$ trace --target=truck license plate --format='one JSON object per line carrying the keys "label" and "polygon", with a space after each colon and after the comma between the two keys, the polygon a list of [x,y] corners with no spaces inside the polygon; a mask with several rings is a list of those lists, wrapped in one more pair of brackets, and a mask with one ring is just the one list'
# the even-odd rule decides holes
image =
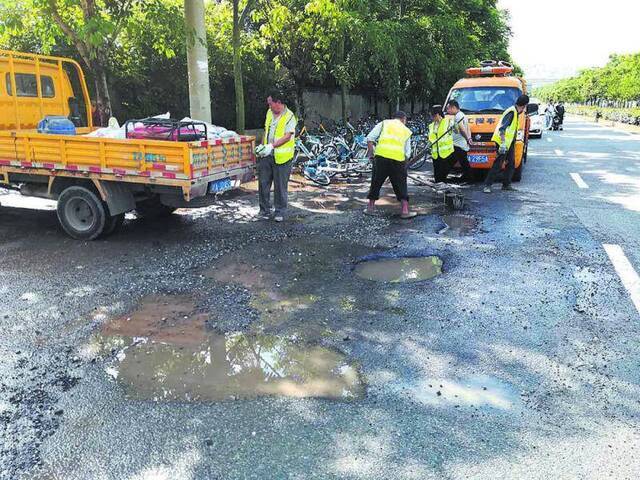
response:
{"label": "truck license plate", "polygon": [[488,160],[488,155],[469,155],[468,157],[469,163],[477,164],[484,163],[488,163],[489,159]]}
{"label": "truck license plate", "polygon": [[225,178],[223,179],[217,180],[209,183],[208,190],[210,194],[220,193],[232,189],[232,183],[230,178]]}

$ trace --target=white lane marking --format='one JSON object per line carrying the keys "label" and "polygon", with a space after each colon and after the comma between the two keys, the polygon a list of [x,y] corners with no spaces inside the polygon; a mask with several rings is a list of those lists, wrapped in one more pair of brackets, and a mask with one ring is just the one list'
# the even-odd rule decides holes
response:
{"label": "white lane marking", "polygon": [[590,187],[586,183],[578,173],[570,173],[570,175],[579,188],[583,189],[587,189]]}
{"label": "white lane marking", "polygon": [[552,138],[548,136],[545,138],[547,138],[547,142],[551,143],[552,142]]}
{"label": "white lane marking", "polygon": [[603,246],[611,261],[624,286],[627,290],[639,314],[640,312],[640,278],[630,262],[624,253],[623,249],[619,245],[603,244]]}
{"label": "white lane marking", "polygon": [[557,156],[564,156],[564,152],[562,150],[556,149],[554,151]]}

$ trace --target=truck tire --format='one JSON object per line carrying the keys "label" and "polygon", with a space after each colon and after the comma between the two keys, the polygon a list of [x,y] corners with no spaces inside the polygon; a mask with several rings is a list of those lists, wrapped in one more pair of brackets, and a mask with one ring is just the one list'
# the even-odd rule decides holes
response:
{"label": "truck tire", "polygon": [[70,186],[63,190],[58,199],[57,210],[57,214],[60,224],[67,234],[76,239],[81,240],[93,240],[99,237],[104,231],[108,215],[104,204],[96,193],[87,188],[80,186]]}
{"label": "truck tire", "polygon": [[177,208],[163,205],[159,200],[152,198],[136,203],[136,208],[135,210],[138,216],[147,219],[156,219],[165,218],[172,214]]}
{"label": "truck tire", "polygon": [[105,227],[101,236],[102,239],[118,231],[122,225],[125,219],[125,215],[126,214],[122,213],[114,216],[108,216],[105,223]]}

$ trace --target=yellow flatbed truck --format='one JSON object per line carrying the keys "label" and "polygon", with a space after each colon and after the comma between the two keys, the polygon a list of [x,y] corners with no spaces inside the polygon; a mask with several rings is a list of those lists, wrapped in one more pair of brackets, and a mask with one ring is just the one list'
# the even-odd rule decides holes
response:
{"label": "yellow flatbed truck", "polygon": [[[82,68],[74,61],[69,59],[0,50],[0,186],[17,190],[24,195],[58,200],[57,213],[61,226],[71,236],[77,239],[91,240],[110,234],[121,225],[126,212],[134,210],[145,216],[158,217],[172,213],[177,208],[201,207],[213,203],[216,194],[253,179],[255,172],[255,137],[243,136],[214,140],[183,142],[145,139],[118,139],[84,136],[93,130],[90,101]],[[37,123],[47,115],[61,115],[77,121],[82,118],[85,127],[76,128],[76,135],[37,133]]]}

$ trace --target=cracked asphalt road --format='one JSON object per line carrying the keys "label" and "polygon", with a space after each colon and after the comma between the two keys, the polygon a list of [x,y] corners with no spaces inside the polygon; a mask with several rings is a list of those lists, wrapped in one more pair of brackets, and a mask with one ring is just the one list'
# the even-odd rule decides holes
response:
{"label": "cracked asphalt road", "polygon": [[[6,193],[0,196],[0,330],[0,479],[7,479],[512,479],[634,479],[640,477],[640,343],[640,316],[602,244],[619,245],[636,271],[640,271],[640,138],[572,118],[564,132],[550,132],[531,142],[528,162],[518,192],[483,194],[479,185],[468,190],[465,215],[476,218],[475,228],[443,233],[445,209],[434,194],[414,185],[411,199],[422,214],[410,223],[394,217],[392,200],[378,219],[362,216],[366,186],[355,184],[324,190],[293,185],[293,218],[284,225],[254,221],[256,198],[251,190],[234,193],[208,209],[181,211],[159,224],[129,218],[121,232],[105,241],[82,243],[67,238],[59,229],[50,202],[28,201]],[[92,337],[114,319],[127,317],[145,298],[188,296],[207,317],[205,328],[218,333],[266,334],[338,351],[358,368],[367,393],[358,399],[266,397],[209,402],[158,402],[131,399],[107,371],[114,358],[83,355]],[[362,280],[352,273],[354,264],[364,258],[437,255],[443,262],[443,274],[425,282],[392,284]],[[589,188],[579,188],[569,173],[578,173]]]}

